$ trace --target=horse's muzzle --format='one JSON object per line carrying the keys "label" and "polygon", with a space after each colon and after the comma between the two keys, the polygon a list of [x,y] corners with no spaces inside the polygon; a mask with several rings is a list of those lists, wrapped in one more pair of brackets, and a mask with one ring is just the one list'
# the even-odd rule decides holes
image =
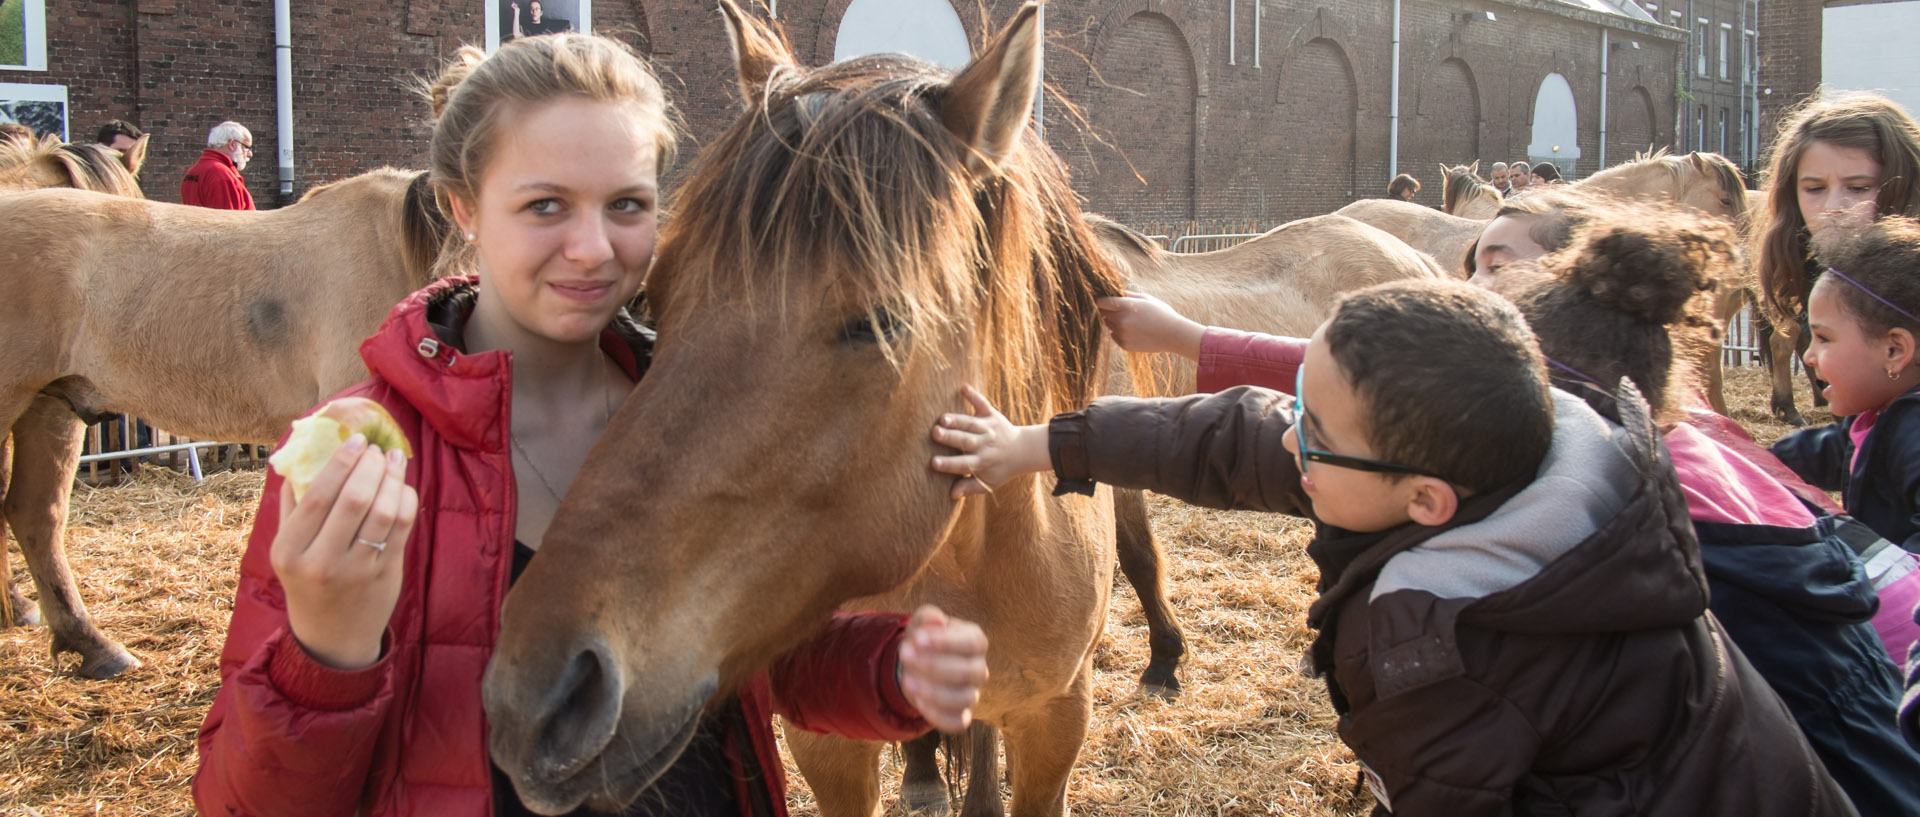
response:
{"label": "horse's muzzle", "polygon": [[496,660],[489,668],[484,686],[493,761],[510,777],[522,802],[537,813],[564,814],[586,804],[597,810],[618,812],[645,790],[686,748],[697,728],[703,706],[718,684],[710,674],[682,704],[642,722],[623,723],[623,699],[627,691],[622,667],[604,646],[596,643],[578,650],[542,685],[542,673],[511,670]]}

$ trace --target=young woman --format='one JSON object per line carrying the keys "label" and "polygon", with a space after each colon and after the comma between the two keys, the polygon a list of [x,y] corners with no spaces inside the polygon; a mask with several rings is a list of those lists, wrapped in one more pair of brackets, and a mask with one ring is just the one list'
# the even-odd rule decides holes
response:
{"label": "young woman", "polygon": [[[514,815],[528,813],[489,756],[480,682],[496,640],[503,596],[531,559],[587,452],[646,366],[650,337],[622,309],[639,289],[653,254],[661,171],[673,154],[674,134],[659,81],[631,51],[612,39],[566,34],[514,40],[490,57],[466,48],[430,89],[437,120],[430,151],[435,189],[468,241],[473,277],[443,279],[403,301],[360,350],[373,377],[347,392],[382,402],[405,431],[416,454],[410,461],[351,438],[297,502],[280,477],[270,475],[247,551],[221,668],[223,683],[199,735],[198,808],[208,814]],[[925,607],[908,620],[891,614],[837,614],[822,633],[710,710],[683,755],[624,814],[783,815],[783,771],[769,720],[778,711],[797,724],[828,723],[864,730],[849,737],[896,740],[964,726],[985,676],[985,638],[978,628]]]}
{"label": "young woman", "polygon": [[1767,306],[1778,316],[1800,320],[1812,282],[1821,269],[1811,259],[1810,240],[1834,224],[1896,214],[1920,218],[1920,129],[1920,124],[1896,105],[1882,97],[1865,93],[1809,102],[1789,119],[1774,147],[1772,164],[1766,176],[1768,188],[1765,208],[1753,218],[1753,255]]}

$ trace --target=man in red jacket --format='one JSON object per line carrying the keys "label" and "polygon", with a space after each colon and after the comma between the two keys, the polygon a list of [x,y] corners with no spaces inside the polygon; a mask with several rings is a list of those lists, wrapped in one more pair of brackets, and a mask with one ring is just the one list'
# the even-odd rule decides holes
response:
{"label": "man in red jacket", "polygon": [[253,200],[240,175],[253,153],[253,137],[245,127],[234,121],[224,121],[209,132],[207,147],[198,161],[189,169],[181,184],[182,203],[218,209],[255,210]]}

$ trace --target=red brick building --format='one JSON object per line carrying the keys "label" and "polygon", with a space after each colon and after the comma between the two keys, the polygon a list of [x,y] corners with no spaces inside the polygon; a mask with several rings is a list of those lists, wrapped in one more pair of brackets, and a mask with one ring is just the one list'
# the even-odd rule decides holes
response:
{"label": "red brick building", "polygon": [[[1059,95],[1044,106],[1048,140],[1068,159],[1090,207],[1126,220],[1244,218],[1276,223],[1381,194],[1396,167],[1427,183],[1420,200],[1438,203],[1437,164],[1552,156],[1581,176],[1630,157],[1633,151],[1674,144],[1679,65],[1685,56],[1686,34],[1604,0],[1332,0],[1054,0],[1048,7],[1047,79]],[[48,5],[46,71],[0,71],[0,82],[65,85],[74,139],[85,139],[104,119],[125,118],[155,134],[144,183],[151,198],[176,201],[179,176],[199,152],[209,127],[231,117],[253,129],[257,151],[247,182],[263,208],[285,203],[313,186],[383,165],[423,167],[427,111],[412,87],[460,43],[483,40],[484,0],[298,0],[291,5],[294,177],[290,197],[276,183],[274,6],[267,0],[193,4],[179,0],[72,0]],[[709,0],[598,0],[591,5],[593,30],[627,39],[656,59],[696,143],[711,137],[732,115],[730,64],[721,23]],[[773,5],[802,59],[827,62],[851,0],[783,0]],[[951,9],[974,42],[985,32],[980,4],[994,24],[1010,16],[1015,0],[915,0]],[[1542,87],[1564,88],[1565,139],[1537,134]],[[1400,17],[1397,125],[1392,72],[1396,6]]]}

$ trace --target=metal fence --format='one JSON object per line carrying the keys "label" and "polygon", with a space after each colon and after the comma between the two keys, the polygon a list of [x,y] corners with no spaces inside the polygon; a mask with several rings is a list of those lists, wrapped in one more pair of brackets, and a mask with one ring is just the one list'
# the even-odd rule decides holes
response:
{"label": "metal fence", "polygon": [[129,471],[136,460],[190,474],[196,481],[202,479],[207,469],[203,451],[211,452],[212,464],[215,469],[259,465],[266,456],[267,446],[191,440],[147,425],[137,419],[121,415],[87,427],[76,479],[93,485],[113,484]]}

